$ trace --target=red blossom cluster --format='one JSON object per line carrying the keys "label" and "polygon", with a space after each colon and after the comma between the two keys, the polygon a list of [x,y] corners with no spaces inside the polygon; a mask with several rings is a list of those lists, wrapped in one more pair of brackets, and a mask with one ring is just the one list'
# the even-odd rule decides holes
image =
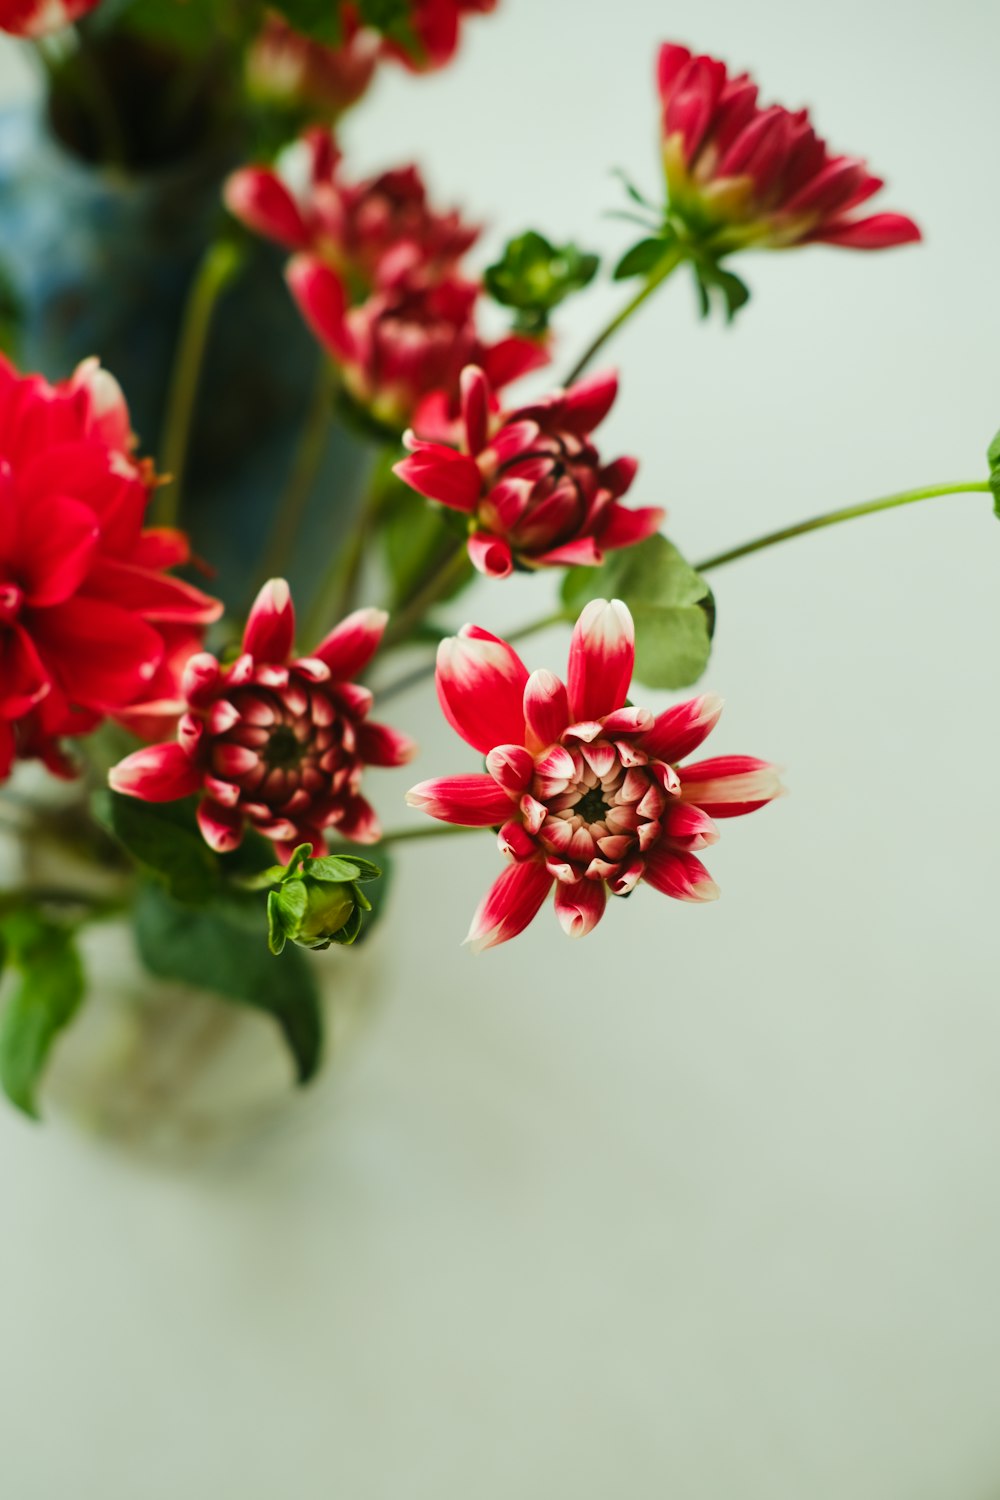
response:
{"label": "red blossom cluster", "polygon": [[223,605],[167,572],[189,558],[187,538],[175,529],[144,529],[143,521],[155,480],[150,466],[134,458],[128,410],[116,381],[93,360],[83,363],[69,380],[53,386],[39,375],[22,376],[0,357],[0,777],[8,774],[15,756],[42,758],[57,774],[69,771],[60,743],[63,738],[90,732],[109,714],[140,730],[158,732],[180,709],[177,684],[183,663],[200,645],[205,625],[219,617]]}
{"label": "red blossom cluster", "polygon": [[229,178],[224,195],[230,211],[250,228],[294,252],[286,276],[304,318],[322,344],[339,363],[348,392],[384,424],[398,430],[410,423],[425,435],[445,430],[457,400],[460,372],[470,362],[482,366],[496,389],[548,360],[540,341],[515,335],[488,344],[478,331],[476,317],[481,285],[464,274],[460,262],[479,234],[455,212],[440,213],[430,206],[419,169],[408,165],[356,183],[343,177],[339,155],[328,132],[312,128],[272,166],[242,168]]}

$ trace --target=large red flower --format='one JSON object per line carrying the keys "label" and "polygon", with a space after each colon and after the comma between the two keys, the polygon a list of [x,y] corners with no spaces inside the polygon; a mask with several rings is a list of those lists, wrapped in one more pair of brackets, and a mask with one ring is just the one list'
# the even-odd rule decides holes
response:
{"label": "large red flower", "polygon": [[73,23],[95,8],[100,0],[0,0],[0,30],[19,36],[35,38],[60,30]]}
{"label": "large red flower", "polygon": [[56,742],[62,737],[89,732],[106,715],[125,716],[139,711],[164,713],[177,684],[169,666],[184,642],[195,645],[205,624],[221,615],[222,605],[165,571],[188,558],[187,538],[172,530],[143,530],[143,519],[154,481],[150,467],[133,459],[128,409],[116,381],[93,360],[83,363],[70,379],[54,386],[38,375],[21,376],[0,357],[0,776],[8,773],[14,755],[41,755],[58,771],[66,768]]}
{"label": "large red flower", "polygon": [[373,694],[352,680],[371,659],[381,640],[388,616],[376,609],[360,609],[341,622],[308,657],[294,658],[295,611],[285,580],[273,580],[263,587],[250,613],[239,658],[226,667],[206,652],[190,658],[183,675],[186,710],[179,722],[176,740],[138,750],[115,766],[108,777],[113,790],[151,802],[170,801],[199,793],[198,821],[206,841],[220,853],[238,847],[248,824],[275,842],[279,858],[287,861],[296,846],[309,842],[318,853],[325,848],[324,829],[334,829],[342,837],[364,843],[377,841],[381,833],[375,813],[359,790],[365,765],[402,766],[416,750],[408,736],[367,720]]}
{"label": "large red flower", "polygon": [[891,212],[859,217],[855,211],[884,185],[860,159],[833,155],[812,127],[807,110],[790,111],[781,105],[759,106],[757,87],[747,73],[731,77],[724,62],[669,42],[660,49],[657,82],[661,99],[663,156],[671,210],[700,244],[720,254],[751,244],[776,248],[818,242],[863,249],[881,249],[920,240],[920,230],[910,218]]}
{"label": "large red flower", "polygon": [[468,826],[495,826],[507,866],[476,912],[466,941],[478,951],[515,937],[531,922],[555,884],[555,912],[567,934],[582,937],[602,918],[608,894],[627,896],[641,880],[675,899],[704,903],[719,893],[696,853],[717,840],[715,819],[752,812],[781,792],[776,768],[760,760],[737,755],[679,765],[705,739],[718,720],[722,700],[707,695],[656,714],[627,703],[634,658],[634,628],[628,609],[619,601],[594,600],[584,608],[572,635],[567,686],[544,669],[531,674],[508,643],[473,625],[440,644],[436,683],[443,712],[460,737],[486,758],[486,773],[446,777],[421,783],[408,793],[408,802],[442,821]]}
{"label": "large red flower", "polygon": [[605,551],[632,545],[655,533],[666,515],[660,508],[631,509],[618,503],[636,475],[637,460],[625,457],[604,465],[590,435],[610,410],[617,393],[617,378],[612,372],[596,376],[505,414],[497,414],[489,380],[482,370],[471,366],[462,373],[463,450],[406,435],[411,454],[393,472],[420,493],[469,517],[469,556],[477,568],[490,577],[507,577],[517,563],[527,567],[599,564]]}

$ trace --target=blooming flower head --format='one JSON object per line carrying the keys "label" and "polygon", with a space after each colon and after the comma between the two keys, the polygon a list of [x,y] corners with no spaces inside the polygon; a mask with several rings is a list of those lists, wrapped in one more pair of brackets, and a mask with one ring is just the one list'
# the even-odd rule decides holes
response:
{"label": "blooming flower head", "polygon": [[100,0],[0,0],[0,31],[23,37],[37,38],[62,29],[78,20],[96,7]]}
{"label": "blooming flower head", "polygon": [[377,609],[360,609],[338,624],[309,657],[293,657],[295,614],[287,583],[279,579],[264,585],[249,615],[239,657],[228,667],[206,652],[189,659],[182,684],[187,706],[179,721],[176,740],[138,750],[113,768],[108,779],[114,790],[151,802],[170,801],[200,793],[197,818],[204,838],[214,850],[225,853],[239,846],[248,824],[275,842],[279,858],[287,862],[296,846],[310,844],[317,854],[325,851],[324,830],[332,828],[344,838],[367,844],[381,836],[376,815],[359,790],[365,765],[398,766],[410,759],[416,747],[405,735],[367,719],[373,694],[352,680],[376,652],[388,617]]}
{"label": "blooming flower head", "polygon": [[409,22],[417,49],[406,47],[387,39],[383,49],[415,72],[439,68],[450,62],[456,53],[460,39],[460,26],[464,17],[472,13],[487,14],[496,8],[497,0],[412,0]]}
{"label": "blooming flower head", "polygon": [[607,415],[617,395],[617,376],[603,373],[508,413],[497,413],[488,376],[480,368],[468,367],[461,379],[463,435],[462,450],[406,434],[410,456],[397,465],[394,472],[422,495],[466,514],[469,524],[468,554],[476,567],[488,576],[506,578],[517,564],[528,567],[599,564],[605,551],[632,545],[655,533],[666,515],[660,508],[631,509],[619,503],[636,474],[637,460],[625,457],[604,465],[590,437],[593,430]]}
{"label": "blooming flower head", "polygon": [[604,913],[607,893],[624,897],[642,880],[675,899],[697,902],[713,900],[719,891],[696,853],[717,841],[716,819],[752,812],[782,790],[775,767],[744,755],[681,764],[714,728],[722,708],[720,699],[708,694],[656,714],[627,704],[634,654],[633,618],[622,601],[597,599],[586,606],[575,627],[570,648],[567,685],[545,669],[530,673],[508,643],[473,625],[439,646],[437,690],[446,719],[467,743],[486,757],[486,772],[428,780],[411,789],[406,801],[442,821],[468,826],[495,826],[506,867],[476,911],[466,942],[478,951],[517,936],[533,919],[554,885],[556,916],[569,936],[584,936]]}
{"label": "blooming flower head", "polygon": [[326,46],[294,30],[279,14],[270,12],[247,54],[246,73],[249,90],[257,98],[280,107],[315,111],[333,120],[363,97],[373,77],[378,58],[378,40],[373,32],[361,28],[355,14],[347,9],[342,18],[342,38],[338,46]]}
{"label": "blooming flower head", "polygon": [[90,731],[106,716],[168,715],[177,690],[176,667],[180,654],[199,643],[205,625],[220,616],[222,605],[166,571],[188,558],[187,538],[174,530],[142,528],[154,480],[150,467],[133,458],[129,414],[118,383],[92,359],[82,364],[70,379],[53,386],[39,375],[22,376],[0,357],[0,776],[8,774],[14,755],[40,755],[56,771],[67,770],[58,740]]}
{"label": "blooming flower head", "polygon": [[756,86],[748,74],[730,76],[725,63],[669,42],[659,51],[658,82],[662,108],[663,158],[671,212],[700,244],[719,255],[749,245],[777,248],[821,242],[862,249],[881,249],[920,240],[920,230],[910,218],[891,212],[858,217],[855,210],[884,186],[861,159],[833,155],[812,127],[807,110],[790,111],[779,105],[759,106]]}

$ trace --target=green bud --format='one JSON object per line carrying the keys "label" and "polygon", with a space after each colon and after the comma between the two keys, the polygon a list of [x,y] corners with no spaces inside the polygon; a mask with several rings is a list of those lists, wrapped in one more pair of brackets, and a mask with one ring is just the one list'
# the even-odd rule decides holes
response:
{"label": "green bud", "polygon": [[354,942],[360,932],[364,913],[371,910],[371,904],[360,888],[360,882],[378,879],[382,871],[369,861],[353,856],[328,855],[315,858],[309,857],[307,844],[296,849],[287,867],[272,867],[264,876],[272,886],[267,901],[270,949],[277,955],[289,941],[311,949],[326,949],[333,943],[345,945]]}
{"label": "green bud", "polygon": [[546,330],[550,311],[571,294],[583,288],[592,281],[599,267],[599,256],[579,250],[574,244],[556,247],[539,233],[530,230],[508,242],[501,260],[488,268],[485,274],[485,286],[495,301],[516,311],[515,326],[522,332],[538,334]]}

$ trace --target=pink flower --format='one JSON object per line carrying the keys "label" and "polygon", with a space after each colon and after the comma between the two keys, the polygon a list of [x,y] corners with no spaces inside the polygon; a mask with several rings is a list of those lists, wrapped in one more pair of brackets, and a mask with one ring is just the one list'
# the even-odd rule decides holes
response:
{"label": "pink flower", "polygon": [[832,155],[813,129],[806,109],[793,112],[776,104],[763,109],[757,102],[757,87],[746,73],[731,78],[723,62],[668,42],[659,52],[658,83],[662,106],[663,157],[671,211],[696,241],[719,255],[751,244],[773,248],[821,242],[862,249],[886,248],[920,240],[920,230],[910,218],[892,212],[859,217],[854,211],[884,186],[861,159]]}
{"label": "pink flower", "polygon": [[456,53],[460,38],[460,25],[464,16],[471,13],[487,14],[496,8],[497,0],[412,0],[410,23],[418,49],[416,53],[388,39],[384,44],[385,52],[401,61],[412,70],[419,71],[439,68],[450,62]]}
{"label": "pink flower", "polygon": [[656,532],[666,513],[660,508],[630,509],[618,502],[636,476],[637,460],[625,457],[604,465],[589,436],[611,409],[617,393],[617,378],[612,372],[591,377],[572,387],[505,414],[496,414],[489,378],[481,368],[468,367],[462,377],[463,450],[405,435],[411,455],[396,466],[394,472],[423,496],[464,513],[469,519],[468,552],[477,569],[491,577],[506,578],[517,564],[527,567],[599,564],[605,551],[633,545]]}
{"label": "pink flower", "polygon": [[410,759],[416,748],[406,735],[367,720],[373,694],[352,680],[374,655],[388,619],[383,611],[360,609],[336,626],[309,657],[293,658],[295,614],[287,584],[279,578],[264,585],[248,617],[240,657],[226,667],[205,652],[189,658],[182,681],[186,705],[174,741],[138,750],[113,768],[108,779],[113,790],[151,802],[170,801],[199,793],[198,822],[207,843],[219,853],[237,848],[248,824],[275,842],[279,859],[287,861],[295,847],[306,842],[322,853],[325,829],[334,828],[341,837],[368,844],[381,836],[376,815],[359,790],[365,765],[400,766]]}
{"label": "pink flower", "polygon": [[0,30],[19,36],[35,38],[47,35],[70,25],[95,8],[100,0],[0,0]]}
{"label": "pink flower", "polygon": [[696,854],[717,840],[716,819],[752,812],[781,793],[776,767],[748,756],[730,756],[679,765],[705,739],[718,721],[722,701],[708,694],[656,714],[626,704],[635,653],[632,615],[622,602],[598,599],[585,606],[573,632],[566,686],[548,670],[530,674],[508,643],[473,625],[440,644],[436,684],[443,713],[457,733],[486,759],[486,772],[425,781],[410,791],[406,801],[440,820],[466,826],[499,826],[498,844],[508,863],[475,914],[466,942],[478,951],[513,938],[532,921],[554,884],[556,915],[569,936],[583,936],[601,920],[608,894],[627,896],[641,880],[677,899],[701,903],[715,898],[719,891]]}
{"label": "pink flower", "polygon": [[286,107],[320,112],[331,119],[335,119],[363,96],[371,82],[378,59],[378,39],[374,32],[362,29],[355,16],[345,11],[342,21],[343,39],[337,47],[325,46],[297,32],[278,13],[270,12],[266,17],[262,29],[248,50],[246,68],[248,86],[255,97]]}
{"label": "pink flower", "polygon": [[0,776],[8,774],[14,755],[39,755],[60,772],[68,766],[57,743],[60,738],[89,732],[108,714],[121,717],[161,701],[177,687],[170,679],[166,636],[176,631],[198,640],[206,624],[221,615],[222,604],[166,572],[189,556],[186,538],[180,532],[142,528],[154,479],[150,467],[133,459],[128,409],[116,381],[93,360],[85,361],[70,379],[54,386],[38,375],[21,376],[0,357]]}

